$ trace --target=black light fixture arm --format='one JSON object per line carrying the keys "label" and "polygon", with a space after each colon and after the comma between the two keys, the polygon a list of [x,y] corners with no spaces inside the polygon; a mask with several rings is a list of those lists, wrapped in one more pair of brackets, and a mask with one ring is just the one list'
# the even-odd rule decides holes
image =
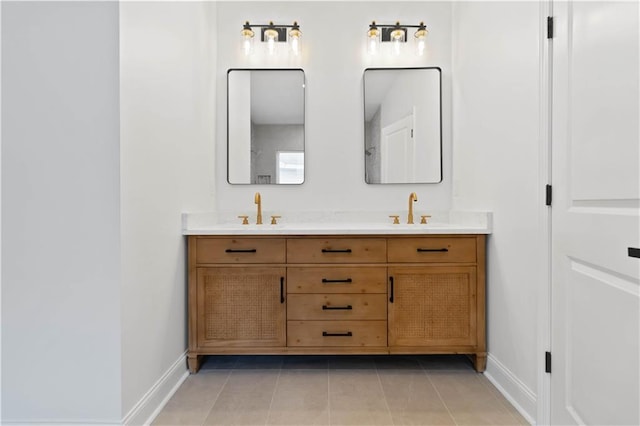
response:
{"label": "black light fixture arm", "polygon": [[271,22],[268,24],[252,24],[248,21],[247,20],[243,26],[244,29],[250,29],[254,27],[259,28],[288,28],[299,29],[299,25],[298,23],[294,21],[295,22],[291,25],[287,25],[275,24]]}
{"label": "black light fixture arm", "polygon": [[401,24],[397,22],[393,24],[379,24],[374,21],[369,25],[370,29],[377,28],[413,28],[424,29],[427,27],[422,22],[418,25],[411,25]]}

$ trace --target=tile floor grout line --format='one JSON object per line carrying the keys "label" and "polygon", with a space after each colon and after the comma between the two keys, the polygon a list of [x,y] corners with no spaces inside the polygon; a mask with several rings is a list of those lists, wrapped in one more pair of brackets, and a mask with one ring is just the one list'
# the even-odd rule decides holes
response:
{"label": "tile floor grout line", "polygon": [[377,366],[375,366],[375,370],[378,381],[381,389],[385,404],[386,407],[391,420],[392,425],[396,425],[388,403],[387,398],[387,397],[384,391],[384,387],[381,380]]}
{"label": "tile floor grout line", "polygon": [[450,417],[453,421],[455,425],[459,425],[456,419],[446,403],[442,397],[437,387],[433,382],[427,370],[423,367],[423,371],[424,371],[430,384],[432,385],[444,407],[445,407]]}
{"label": "tile floor grout line", "polygon": [[282,371],[282,363],[278,371],[278,375],[276,379],[276,383],[275,383],[269,408],[267,412],[267,416],[264,424],[265,426],[269,424],[269,421],[271,414],[272,407],[279,381]]}
{"label": "tile floor grout line", "polygon": [[223,384],[220,388],[213,401],[209,410],[208,411],[201,424],[201,426],[204,426],[206,421],[209,417],[217,401],[223,390],[226,386],[233,371],[233,369],[229,370],[229,371]]}
{"label": "tile floor grout line", "polygon": [[328,418],[328,422],[329,426],[332,424],[331,421],[331,401],[330,380],[330,376],[331,370],[329,367],[330,361],[328,362],[327,375],[327,404]]}

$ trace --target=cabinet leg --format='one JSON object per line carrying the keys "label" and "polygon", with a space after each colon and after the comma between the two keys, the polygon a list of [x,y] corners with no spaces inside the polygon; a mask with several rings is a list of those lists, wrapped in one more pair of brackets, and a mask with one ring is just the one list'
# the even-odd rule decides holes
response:
{"label": "cabinet leg", "polygon": [[187,362],[188,368],[191,374],[193,374],[197,373],[200,368],[203,359],[203,355],[193,355],[189,354],[187,357]]}
{"label": "cabinet leg", "polygon": [[479,373],[483,373],[486,369],[487,355],[486,353],[475,353],[477,354],[472,354],[470,357],[474,365],[475,370]]}

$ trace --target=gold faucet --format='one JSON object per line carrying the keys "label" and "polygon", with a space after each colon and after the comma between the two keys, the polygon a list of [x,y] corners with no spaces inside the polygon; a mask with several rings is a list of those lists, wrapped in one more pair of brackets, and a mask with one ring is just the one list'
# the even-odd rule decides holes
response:
{"label": "gold faucet", "polygon": [[263,223],[262,218],[261,196],[259,192],[256,192],[255,194],[254,201],[256,205],[257,203],[257,220],[256,224],[260,225]]}
{"label": "gold faucet", "polygon": [[408,208],[408,219],[407,223],[410,224],[414,224],[413,206],[413,202],[415,202],[418,200],[416,192],[412,192],[409,197]]}

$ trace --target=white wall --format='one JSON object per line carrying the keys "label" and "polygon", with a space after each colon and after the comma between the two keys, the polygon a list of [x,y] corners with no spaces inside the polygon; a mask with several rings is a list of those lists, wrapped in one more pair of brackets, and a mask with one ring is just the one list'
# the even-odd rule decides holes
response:
{"label": "white wall", "polygon": [[[397,209],[399,213],[405,212],[407,198],[412,191],[417,192],[420,200],[416,206],[418,211],[449,210],[451,197],[451,3],[447,2],[218,2],[217,124],[216,139],[216,189],[218,210],[239,214],[248,213],[254,215],[253,193],[260,190],[265,209],[292,211],[329,210],[356,210],[379,211]],[[368,185],[364,183],[364,121],[362,90],[362,77],[365,67],[441,66],[443,70],[443,110],[444,180],[442,184],[404,185]],[[299,67],[304,69],[306,81],[306,172],[304,185],[269,186],[265,185],[229,185],[226,181],[226,73],[228,68],[244,68]],[[250,58],[242,57],[239,32],[245,20],[262,24],[271,20],[277,23],[291,23],[297,19],[303,33],[303,54],[300,60],[268,60],[257,55]],[[372,59],[366,53],[365,34],[372,19],[382,23],[404,22],[416,24],[423,19],[430,30],[426,57],[416,57],[411,50],[401,57]]]}
{"label": "white wall", "polygon": [[453,18],[454,44],[453,64],[454,168],[453,208],[464,210],[493,211],[493,234],[488,238],[487,293],[488,352],[489,356],[487,372],[533,420],[536,416],[538,364],[537,327],[537,297],[539,288],[547,283],[543,265],[546,251],[542,221],[546,207],[541,196],[545,181],[540,174],[544,139],[544,134],[540,132],[541,82],[540,66],[542,41],[540,5],[533,2],[455,2]]}
{"label": "white wall", "polygon": [[120,239],[118,77],[118,4],[113,2],[2,2],[2,375],[2,422],[117,422],[120,418]]}
{"label": "white wall", "polygon": [[175,373],[185,373],[186,325],[185,249],[180,220],[181,211],[213,209],[213,179],[214,79],[211,72],[215,59],[215,7],[208,3],[122,3],[118,3],[2,2],[2,230],[2,325],[2,384],[3,422],[136,423],[146,420],[178,379]]}
{"label": "white wall", "polygon": [[[186,301],[185,239],[181,234],[181,212],[186,211],[211,211],[213,207],[213,129],[215,113],[213,106],[214,82],[212,66],[215,62],[215,36],[212,26],[215,22],[215,5],[207,2],[124,2],[120,4],[121,142],[122,288],[122,393],[122,409],[125,419],[131,419],[132,411],[139,411],[132,420],[139,419],[145,420],[150,413],[135,405],[172,368],[187,372],[183,354],[187,346]],[[160,381],[158,387],[167,385],[168,389],[158,390],[160,396],[174,384]],[[161,401],[152,398],[147,404],[152,408]]]}

